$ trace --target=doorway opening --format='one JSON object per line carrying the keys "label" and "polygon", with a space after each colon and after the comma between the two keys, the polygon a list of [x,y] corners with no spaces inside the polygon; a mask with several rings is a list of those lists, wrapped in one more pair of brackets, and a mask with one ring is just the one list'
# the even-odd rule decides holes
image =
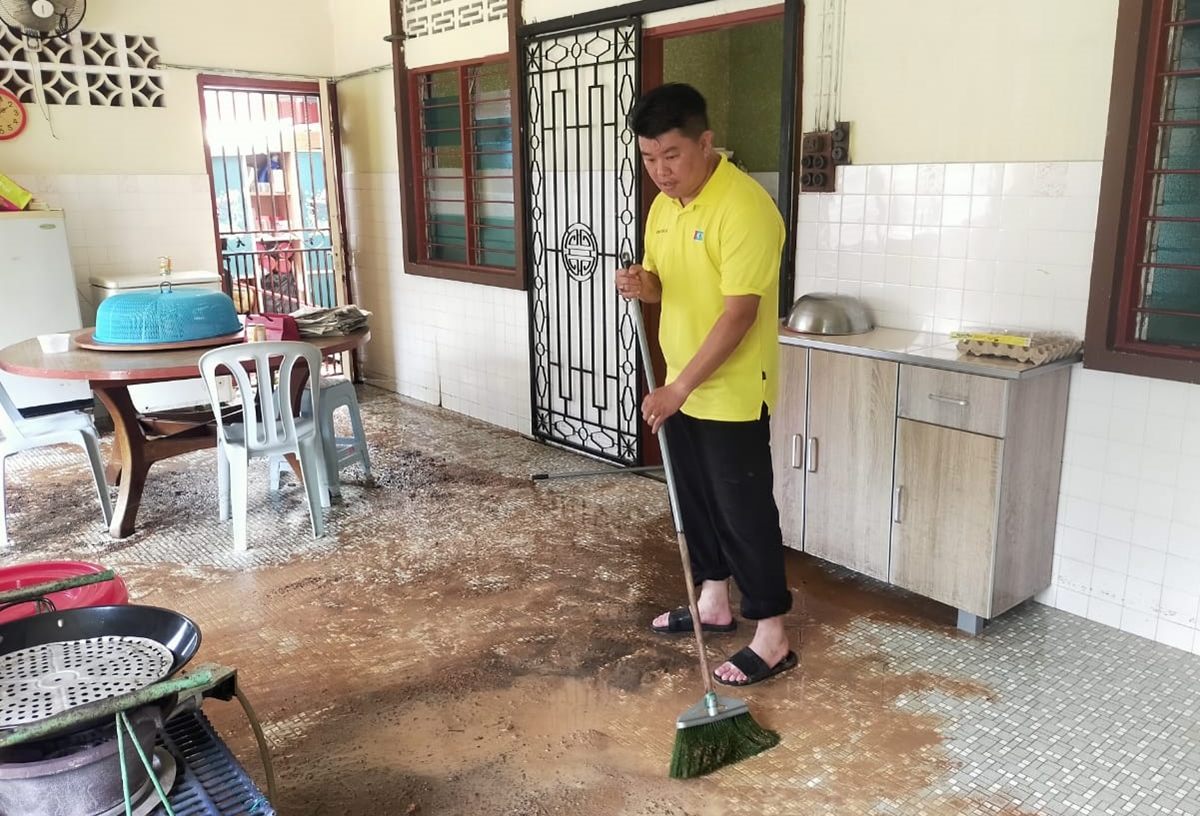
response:
{"label": "doorway opening", "polygon": [[202,122],[224,290],[234,299],[239,313],[289,313],[306,306],[331,308],[346,303],[345,267],[337,251],[331,210],[338,202],[336,180],[328,170],[333,163],[319,84],[200,76]]}
{"label": "doorway opening", "polygon": [[[788,170],[780,165],[780,148],[784,55],[784,8],[777,6],[671,26],[646,29],[643,50],[642,90],[646,91],[668,82],[687,82],[705,95],[714,144],[728,159],[762,184],[779,206],[780,176]],[[651,182],[643,203],[647,212],[655,191]]]}
{"label": "doorway opening", "polygon": [[[718,147],[769,191],[789,224],[795,221],[790,171],[798,113],[795,98],[799,84],[789,81],[789,72],[798,72],[801,17],[799,0],[787,0],[784,4],[643,30],[640,15],[558,27],[535,24],[520,29],[520,118],[523,123],[523,200],[531,321],[533,436],[623,465],[656,465],[662,461],[657,442],[639,415],[644,385],[631,312],[617,297],[611,275],[625,253],[638,257],[648,207],[658,191],[643,170],[636,140],[626,118],[639,94],[666,81],[688,81],[707,97]],[[644,309],[648,335],[657,338],[657,306]],[[665,366],[654,342],[656,382],[665,382]],[[781,290],[790,290],[787,248],[781,270]]]}
{"label": "doorway opening", "polygon": [[[645,29],[642,46],[641,88],[644,92],[669,82],[687,82],[705,97],[715,148],[764,187],[788,222],[789,203],[780,199],[791,189],[784,181],[791,168],[781,163],[781,137],[791,106],[784,104],[784,94],[792,94],[796,89],[784,87],[785,7],[780,5]],[[656,382],[665,383],[666,365],[658,344],[659,306],[647,303],[644,310]],[[645,225],[651,205],[658,191],[647,173],[642,172],[641,224]],[[642,425],[644,463],[661,464],[661,456],[656,437]],[[790,283],[781,279],[781,288],[790,291]]]}

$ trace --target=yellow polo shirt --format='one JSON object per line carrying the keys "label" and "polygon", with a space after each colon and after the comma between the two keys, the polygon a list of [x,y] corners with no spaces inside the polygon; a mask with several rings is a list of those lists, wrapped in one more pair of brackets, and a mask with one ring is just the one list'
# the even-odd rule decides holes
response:
{"label": "yellow polo shirt", "polygon": [[694,418],[730,421],[758,420],[764,402],[773,410],[778,384],[778,307],[779,269],[785,234],[783,220],[773,200],[760,184],[723,158],[697,197],[685,207],[677,200],[659,192],[652,205],[647,222],[643,266],[662,281],[662,314],[658,338],[667,363],[667,382],[673,381],[696,353],[724,309],[724,297],[751,294],[760,296],[757,319],[729,358],[689,395],[681,410]]}

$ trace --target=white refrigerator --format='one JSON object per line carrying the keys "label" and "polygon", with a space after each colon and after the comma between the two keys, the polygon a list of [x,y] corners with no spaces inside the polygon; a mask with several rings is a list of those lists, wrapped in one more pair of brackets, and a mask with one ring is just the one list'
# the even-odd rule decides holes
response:
{"label": "white refrigerator", "polygon": [[[0,348],[43,334],[71,331],[81,328],[81,315],[69,250],[63,210],[0,212]],[[14,375],[0,371],[0,381],[16,405],[26,414],[45,412],[51,406],[78,407],[93,400],[86,380],[55,380]]]}

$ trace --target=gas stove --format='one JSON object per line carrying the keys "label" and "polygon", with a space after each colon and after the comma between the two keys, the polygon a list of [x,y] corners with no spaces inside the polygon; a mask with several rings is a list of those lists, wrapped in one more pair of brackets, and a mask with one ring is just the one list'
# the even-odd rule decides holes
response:
{"label": "gas stove", "polygon": [[[60,717],[57,726],[52,719],[27,724],[0,737],[0,816],[235,816],[274,816],[274,809],[213,728],[201,708],[204,698],[232,699],[236,691],[236,670],[205,664],[195,669],[208,679],[184,695],[170,691],[156,701],[122,709],[119,697],[98,704],[124,713],[133,736],[117,735],[118,724],[108,722],[78,730]],[[186,684],[187,678],[156,684],[172,688]],[[142,691],[140,699],[156,696],[153,685]],[[94,717],[97,708],[94,704],[90,712],[80,708],[77,713]],[[148,759],[153,774],[147,772],[138,752]],[[120,769],[121,742],[125,751],[125,770]],[[165,793],[169,809],[162,804],[159,789]],[[126,784],[130,808],[126,808]]]}
{"label": "gas stove", "polygon": [[236,669],[205,663],[180,674],[199,648],[201,635],[195,623],[180,613],[158,607],[124,604],[57,610],[49,598],[52,593],[115,578],[111,570],[0,591],[0,608],[33,600],[42,612],[0,624],[0,816],[274,816],[275,811],[213,729],[201,709],[205,699],[242,702],[262,746],[269,787],[273,789],[273,773],[256,719],[238,685]]}

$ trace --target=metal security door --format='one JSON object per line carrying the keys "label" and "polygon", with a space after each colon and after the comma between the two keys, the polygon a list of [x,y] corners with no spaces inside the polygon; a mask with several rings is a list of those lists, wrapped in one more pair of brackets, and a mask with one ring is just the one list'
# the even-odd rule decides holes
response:
{"label": "metal security door", "polygon": [[530,273],[533,432],[537,437],[623,464],[641,464],[638,404],[640,374],[635,327],[629,307],[616,295],[613,276],[623,253],[635,258],[639,242],[639,155],[625,118],[637,98],[640,21],[626,21],[526,38],[522,45],[522,86],[524,93],[526,175],[525,200],[527,255]]}

